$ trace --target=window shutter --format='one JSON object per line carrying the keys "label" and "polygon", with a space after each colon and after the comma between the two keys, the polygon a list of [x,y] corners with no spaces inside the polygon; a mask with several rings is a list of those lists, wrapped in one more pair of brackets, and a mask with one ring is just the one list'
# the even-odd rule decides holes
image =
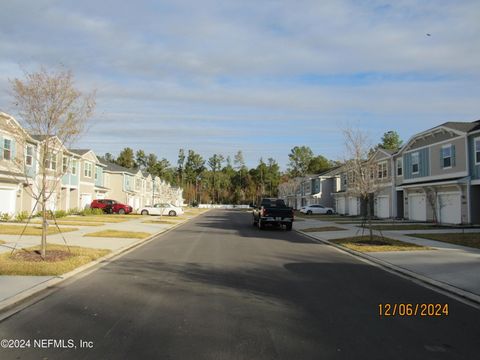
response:
{"label": "window shutter", "polygon": [[0,134],[0,160],[3,160],[3,151],[4,145],[3,138]]}
{"label": "window shutter", "polygon": [[444,167],[443,156],[443,148],[440,148],[440,168],[443,168]]}
{"label": "window shutter", "polygon": [[456,165],[456,158],[455,145],[452,145],[451,148],[451,163],[452,167],[455,167]]}
{"label": "window shutter", "polygon": [[14,162],[15,161],[16,155],[16,146],[15,139],[12,139],[11,144],[11,158]]}

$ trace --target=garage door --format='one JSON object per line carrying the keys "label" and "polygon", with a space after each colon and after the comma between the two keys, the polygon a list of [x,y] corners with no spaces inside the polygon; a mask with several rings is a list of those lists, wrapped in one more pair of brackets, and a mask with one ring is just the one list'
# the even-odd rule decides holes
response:
{"label": "garage door", "polygon": [[358,199],[355,197],[350,197],[349,200],[349,215],[353,215],[354,216],[358,215]]}
{"label": "garage door", "polygon": [[0,213],[7,213],[11,214],[15,213],[16,207],[16,190],[14,189],[0,189]]}
{"label": "garage door", "polygon": [[387,196],[381,196],[377,198],[377,204],[376,202],[377,207],[377,211],[376,216],[380,218],[389,218],[390,216],[389,206],[390,207],[389,201],[389,197]]}
{"label": "garage door", "polygon": [[443,223],[456,224],[461,224],[461,195],[457,192],[455,193],[438,193],[438,202],[437,207],[439,215],[439,222]]}
{"label": "garage door", "polygon": [[81,194],[81,199],[80,204],[82,209],[87,208],[85,207],[90,207],[90,205],[92,201],[92,194],[90,194],[84,193],[86,194]]}
{"label": "garage door", "polygon": [[345,214],[345,198],[342,197],[337,199],[337,213],[341,214]]}
{"label": "garage door", "polygon": [[421,221],[426,221],[426,198],[424,194],[418,194],[414,195],[410,195],[408,196],[409,208],[409,218],[410,220]]}

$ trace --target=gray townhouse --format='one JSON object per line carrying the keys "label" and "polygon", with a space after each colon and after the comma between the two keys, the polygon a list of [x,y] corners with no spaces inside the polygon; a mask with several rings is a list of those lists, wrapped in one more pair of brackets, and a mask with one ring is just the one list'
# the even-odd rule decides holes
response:
{"label": "gray townhouse", "polygon": [[287,205],[295,209],[299,209],[303,206],[318,204],[328,207],[334,207],[334,199],[332,195],[340,185],[339,167],[318,174],[312,174],[301,177],[297,177],[279,185],[279,196],[285,200]]}
{"label": "gray townhouse", "polygon": [[459,224],[480,223],[479,202],[479,176],[478,168],[480,157],[480,120],[473,122],[447,122],[436,127],[414,135],[405,144],[394,156],[396,174],[395,189],[396,193],[395,200],[396,216],[418,221],[431,221],[449,224]]}

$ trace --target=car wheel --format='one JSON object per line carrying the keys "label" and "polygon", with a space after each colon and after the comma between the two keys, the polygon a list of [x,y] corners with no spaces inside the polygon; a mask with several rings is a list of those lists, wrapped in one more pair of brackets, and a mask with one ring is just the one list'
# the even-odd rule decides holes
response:
{"label": "car wheel", "polygon": [[325,213],[328,215],[332,215],[333,212],[330,210],[329,210]]}
{"label": "car wheel", "polygon": [[308,210],[306,214],[308,215],[312,215],[312,211],[310,210]]}
{"label": "car wheel", "polygon": [[142,210],[141,213],[141,215],[149,215],[149,212],[146,210]]}
{"label": "car wheel", "polygon": [[169,211],[168,215],[171,216],[176,216],[177,215],[175,211],[174,210],[170,210],[172,211]]}
{"label": "car wheel", "polygon": [[118,213],[123,215],[124,213],[125,215],[125,210],[122,208],[118,210]]}
{"label": "car wheel", "polygon": [[286,224],[286,229],[287,231],[291,231],[292,229],[292,225],[294,224],[290,223],[288,224]]}

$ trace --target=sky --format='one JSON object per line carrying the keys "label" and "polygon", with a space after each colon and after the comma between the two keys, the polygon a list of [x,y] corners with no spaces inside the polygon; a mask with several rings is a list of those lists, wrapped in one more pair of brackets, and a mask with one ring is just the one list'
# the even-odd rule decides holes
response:
{"label": "sky", "polygon": [[126,146],[155,153],[175,164],[179,148],[193,149],[206,158],[217,152],[232,157],[241,149],[248,166],[256,166],[259,159],[273,157],[285,169],[291,147],[304,145],[334,161],[344,157],[343,128],[359,128],[369,133],[372,144],[378,143],[383,133],[395,129],[405,142],[411,135],[448,121],[473,121],[480,118],[480,0],[398,0],[394,1],[366,0],[285,0],[281,1],[243,0],[104,1],[0,0],[0,110],[15,115],[9,91],[9,79],[22,78],[24,70],[35,71],[41,66],[54,69],[61,64],[74,72],[77,86],[85,92],[97,90],[97,108],[87,133],[75,146],[79,148],[91,148],[98,154],[109,152],[116,155]]}

